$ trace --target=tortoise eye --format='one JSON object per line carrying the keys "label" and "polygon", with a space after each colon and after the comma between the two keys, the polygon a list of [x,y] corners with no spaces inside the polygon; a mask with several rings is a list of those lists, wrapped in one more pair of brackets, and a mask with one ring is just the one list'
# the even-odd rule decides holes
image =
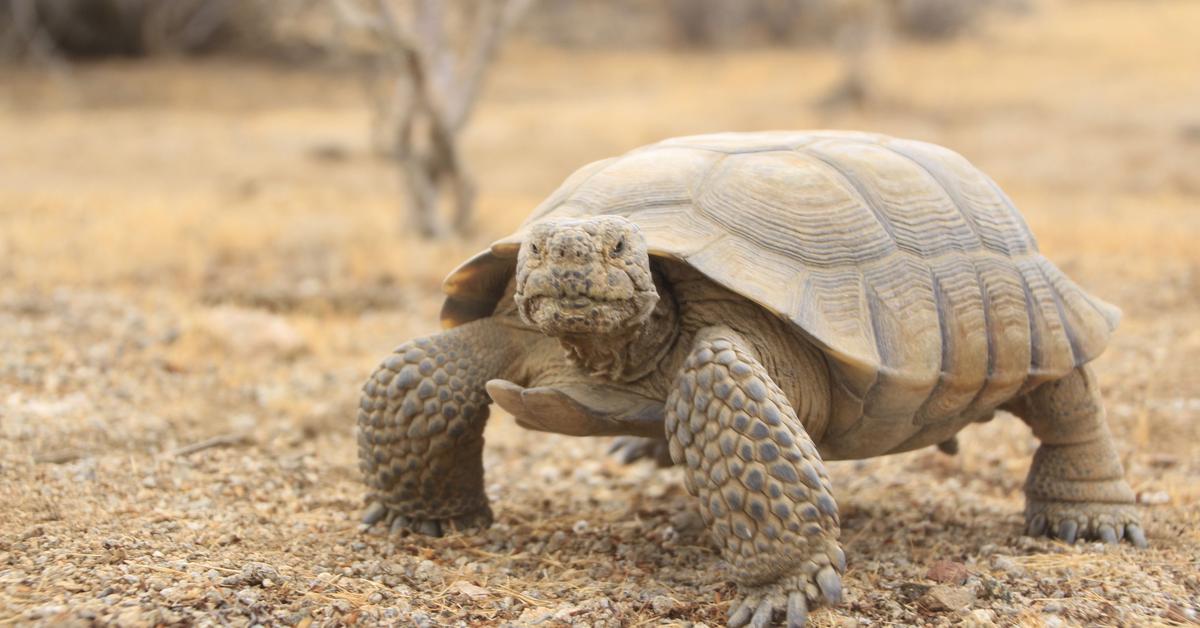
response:
{"label": "tortoise eye", "polygon": [[619,255],[624,251],[625,247],[625,239],[623,236],[611,250],[611,256],[615,257]]}

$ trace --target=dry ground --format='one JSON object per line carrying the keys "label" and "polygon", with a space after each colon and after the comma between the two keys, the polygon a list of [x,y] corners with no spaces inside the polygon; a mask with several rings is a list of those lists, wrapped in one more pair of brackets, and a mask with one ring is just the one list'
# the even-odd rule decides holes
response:
{"label": "dry ground", "polygon": [[[0,612],[0,623],[352,624],[363,623],[599,625],[721,624],[732,594],[676,472],[622,466],[604,456],[607,443],[524,433],[498,412],[488,428],[487,471],[499,521],[486,535],[435,540],[358,533],[355,520],[361,505],[353,421],[358,386],[392,345],[435,329],[440,279],[458,260],[512,227],[573,168],[665,136],[713,130],[826,127],[864,128],[939,142],[961,151],[994,176],[1023,209],[1048,255],[1090,290],[1122,307],[1127,315],[1111,349],[1096,363],[1130,481],[1145,500],[1151,550],[1058,543],[1021,537],[1021,483],[1036,442],[1008,415],[965,432],[957,458],[930,451],[833,466],[850,562],[847,603],[812,615],[816,626],[870,624],[1174,625],[1195,622],[1200,600],[1200,39],[1200,2],[1057,3],[1018,23],[992,25],[982,37],[943,46],[897,46],[887,60],[885,104],[858,112],[824,113],[811,106],[837,78],[836,59],[818,51],[765,51],[716,55],[514,49],[503,60],[466,142],[483,190],[477,234],[466,242],[424,244],[398,232],[394,177],[367,149],[361,92],[351,78],[218,62],[92,65],[62,77],[5,70],[0,93]],[[969,602],[964,610],[940,610],[927,588],[938,581]]]}

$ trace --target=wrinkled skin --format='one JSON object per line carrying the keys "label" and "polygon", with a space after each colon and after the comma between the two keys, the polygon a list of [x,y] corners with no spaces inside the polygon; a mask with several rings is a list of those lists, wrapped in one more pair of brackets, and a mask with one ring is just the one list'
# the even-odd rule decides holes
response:
{"label": "wrinkled skin", "polygon": [[636,225],[618,217],[604,217],[599,219],[550,221],[536,225],[519,251],[515,298],[521,318],[549,336],[568,337],[575,335],[611,334],[636,327],[645,321],[659,299],[652,276],[645,242]]}

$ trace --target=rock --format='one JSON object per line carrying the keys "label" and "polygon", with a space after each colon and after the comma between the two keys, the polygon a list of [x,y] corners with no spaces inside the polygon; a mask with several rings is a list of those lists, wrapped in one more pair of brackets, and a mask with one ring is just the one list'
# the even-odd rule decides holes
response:
{"label": "rock", "polygon": [[291,356],[302,353],[307,347],[305,339],[285,318],[263,310],[231,306],[220,306],[209,310],[197,319],[197,330],[223,345],[231,352],[247,356],[266,353],[274,355]]}
{"label": "rock", "polygon": [[1009,575],[1017,577],[1023,577],[1027,571],[1011,557],[1007,556],[999,555],[993,557],[992,562],[993,567],[1003,571]]}
{"label": "rock", "polygon": [[236,592],[236,598],[238,602],[246,606],[252,606],[259,600],[259,594],[255,589],[245,588]]}
{"label": "rock", "polygon": [[909,582],[905,582],[897,587],[896,592],[901,599],[911,602],[919,599],[932,588],[928,585]]}
{"label": "rock", "polygon": [[283,579],[274,567],[260,562],[251,562],[244,565],[240,573],[223,579],[221,583],[224,586],[244,586],[248,585],[269,587],[274,585],[274,583],[283,581]]}
{"label": "rock", "polygon": [[1191,624],[1200,623],[1200,614],[1197,609],[1183,606],[1175,603],[1171,603],[1164,617],[1184,625]]}
{"label": "rock", "polygon": [[655,613],[662,615],[667,615],[674,610],[675,610],[678,605],[677,601],[670,597],[663,595],[658,595],[651,599],[651,606]]}
{"label": "rock", "polygon": [[516,625],[536,625],[552,620],[554,615],[553,611],[543,608],[532,607],[524,609],[516,621]]}
{"label": "rock", "polygon": [[924,608],[931,611],[955,611],[964,609],[972,604],[975,599],[974,593],[968,588],[942,584],[930,588],[917,602]]}
{"label": "rock", "polygon": [[553,619],[562,622],[569,622],[573,616],[581,612],[582,609],[577,606],[568,604],[564,604],[555,610],[552,616]]}
{"label": "rock", "polygon": [[487,588],[481,587],[465,580],[455,581],[450,587],[450,590],[464,595],[472,599],[479,599],[491,595],[491,591]]}
{"label": "rock", "polygon": [[1177,466],[1180,461],[1179,457],[1169,454],[1163,453],[1147,454],[1147,464],[1157,469],[1168,469]]}
{"label": "rock", "polygon": [[677,531],[685,533],[695,532],[704,529],[705,525],[702,519],[697,511],[690,508],[679,511],[672,515],[670,519],[671,524]]}
{"label": "rock", "polygon": [[1160,505],[1169,503],[1171,500],[1169,493],[1162,491],[1139,491],[1136,496],[1137,503],[1147,505]]}
{"label": "rock", "polygon": [[927,572],[926,577],[938,583],[960,585],[966,582],[970,575],[969,571],[965,565],[954,561],[941,560],[934,563]]}
{"label": "rock", "polygon": [[976,609],[969,612],[960,625],[966,628],[993,628],[997,625],[995,621],[995,613],[987,609]]}
{"label": "rock", "polygon": [[134,607],[123,609],[120,613],[119,613],[113,622],[115,626],[126,627],[130,627],[146,625],[141,609]]}

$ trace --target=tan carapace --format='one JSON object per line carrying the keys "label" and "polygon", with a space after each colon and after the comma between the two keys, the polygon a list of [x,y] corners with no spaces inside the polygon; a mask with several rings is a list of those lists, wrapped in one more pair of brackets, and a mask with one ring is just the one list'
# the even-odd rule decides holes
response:
{"label": "tan carapace", "polygon": [[[993,181],[955,152],[932,144],[863,133],[826,132],[721,134],[672,139],[581,168],[531,214],[520,230],[458,267],[447,279],[443,324],[450,327],[492,314],[511,276],[525,230],[547,219],[621,215],[639,226],[653,256],[679,261],[795,325],[830,356],[836,381],[834,408],[838,410],[824,434],[847,436],[818,443],[827,458],[857,458],[921,447],[928,442],[908,442],[922,427],[964,417],[941,431],[949,438],[961,423],[988,415],[1001,403],[1046,381],[1059,379],[1101,354],[1121,314],[1115,307],[1085,293],[1038,252],[1035,240],[1018,211]],[[937,437],[924,431],[922,441]]]}

